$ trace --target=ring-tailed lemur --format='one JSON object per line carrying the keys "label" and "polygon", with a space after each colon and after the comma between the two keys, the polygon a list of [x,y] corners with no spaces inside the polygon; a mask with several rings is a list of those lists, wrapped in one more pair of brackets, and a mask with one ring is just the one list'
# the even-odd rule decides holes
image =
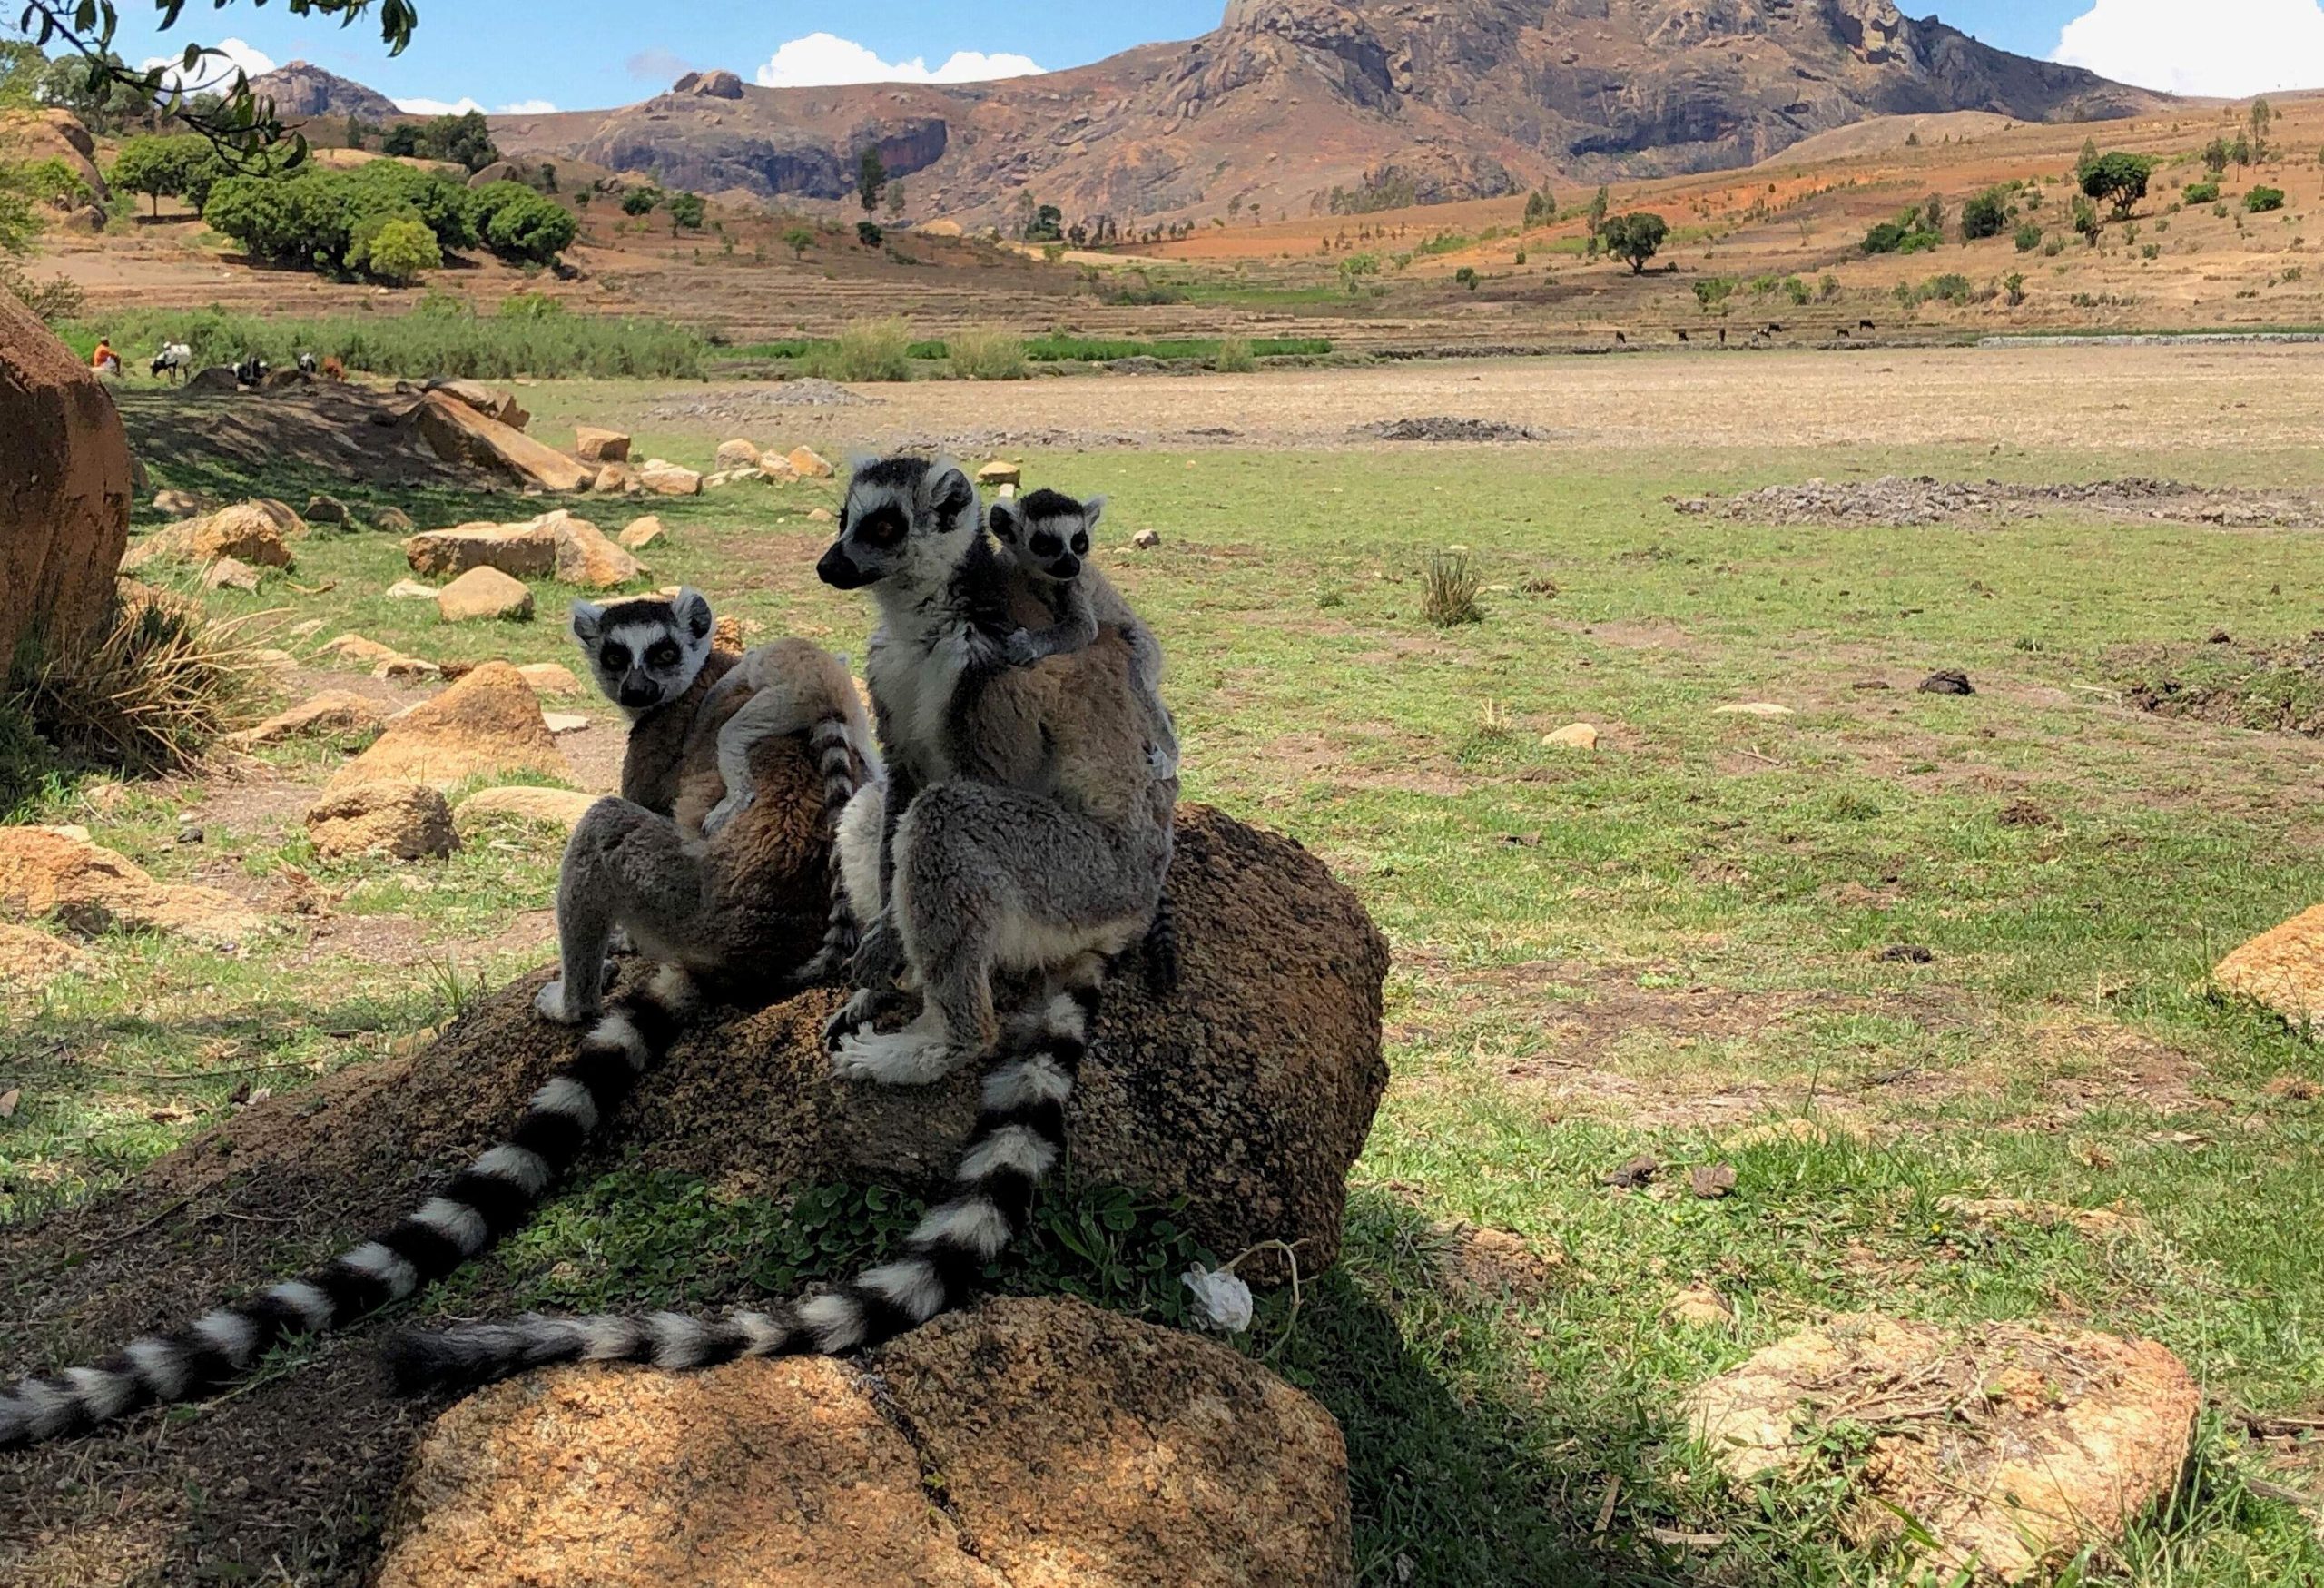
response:
{"label": "ring-tailed lemur", "polygon": [[[248,1299],[214,1309],[180,1331],[143,1337],[98,1364],[25,1380],[0,1398],[0,1449],[90,1429],[146,1406],[190,1400],[239,1378],[278,1341],[342,1327],[419,1291],[523,1224],[648,1068],[670,1050],[695,999],[690,980],[677,966],[665,966],[638,992],[615,999],[580,1041],[575,1055],[534,1094],[514,1130],[406,1218],[304,1277],[279,1283]],[[640,804],[600,803],[635,811],[645,803],[704,811],[720,794],[706,718],[711,686],[735,660],[712,650],[709,603],[690,590],[673,602],[639,601],[576,611],[575,627],[602,688],[634,715],[623,787]],[[745,873],[752,846],[784,848],[787,858],[810,843],[800,829],[834,820],[861,780],[827,770],[823,806],[777,829],[777,812],[737,825],[724,846]],[[833,660],[798,641],[806,655],[792,658],[800,676],[816,677],[863,723],[852,684]],[[735,917],[760,922],[781,912],[728,907],[719,912],[731,930]],[[794,913],[785,923],[790,941],[813,930]],[[817,958],[835,965],[845,954],[828,941]]]}
{"label": "ring-tailed lemur", "polygon": [[[1024,1231],[1035,1187],[1064,1153],[1064,1114],[1092,1029],[1106,962],[1147,930],[1168,864],[1176,780],[1155,778],[1145,756],[1144,715],[1127,645],[1118,633],[1027,670],[1005,666],[1006,576],[983,533],[973,488],[956,466],[895,458],[862,466],[852,479],[838,540],[818,566],[824,581],[842,589],[872,587],[882,616],[867,667],[890,768],[885,799],[867,785],[842,821],[842,863],[856,895],[881,898],[883,869],[893,880],[885,917],[924,1009],[902,1031],[851,1031],[838,1043],[837,1069],[846,1075],[896,1083],[930,1081],[971,1058],[1001,1054],[984,1083],[982,1110],[957,1172],[960,1192],[922,1218],[900,1258],[809,1301],[705,1321],[665,1312],[649,1317],[527,1318],[401,1337],[393,1347],[397,1382],[409,1391],[475,1384],[551,1362],[616,1358],[687,1368],[752,1356],[842,1351],[879,1343],[959,1304],[992,1258]],[[990,732],[1015,737],[988,758],[1022,781],[971,782],[952,766],[949,713],[964,672],[992,670],[972,704]],[[1033,973],[1044,990],[1004,1023],[995,1013],[990,981],[996,972]]]}

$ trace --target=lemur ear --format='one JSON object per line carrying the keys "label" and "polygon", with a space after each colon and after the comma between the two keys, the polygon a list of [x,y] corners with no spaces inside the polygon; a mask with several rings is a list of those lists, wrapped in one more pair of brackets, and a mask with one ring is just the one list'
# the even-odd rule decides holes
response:
{"label": "lemur ear", "polygon": [[1086,528],[1093,529],[1097,527],[1108,499],[1104,495],[1097,495],[1087,498],[1083,505],[1083,514]]}
{"label": "lemur ear", "polygon": [[979,500],[975,488],[960,465],[950,458],[938,458],[931,465],[926,478],[926,500],[931,509],[947,515],[955,514],[976,508]]}
{"label": "lemur ear", "polygon": [[697,642],[709,637],[714,630],[714,618],[709,601],[701,593],[689,587],[682,587],[673,601],[674,615],[684,629]]}
{"label": "lemur ear", "polygon": [[585,647],[593,646],[600,636],[605,613],[602,607],[588,601],[576,599],[572,604],[569,616],[568,627],[574,638]]}
{"label": "lemur ear", "polygon": [[1007,498],[993,502],[988,510],[988,521],[992,532],[1004,543],[1014,545],[1021,529],[1022,520],[1021,508],[1016,502]]}

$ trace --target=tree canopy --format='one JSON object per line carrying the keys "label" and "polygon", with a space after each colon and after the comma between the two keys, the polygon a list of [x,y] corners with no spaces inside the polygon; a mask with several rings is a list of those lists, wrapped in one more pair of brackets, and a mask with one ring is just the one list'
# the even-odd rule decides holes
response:
{"label": "tree canopy", "polygon": [[2112,203],[2115,220],[2127,219],[2137,202],[2146,195],[2155,162],[2149,157],[2117,152],[2104,154],[2083,171],[2081,181],[2082,192],[2091,199]]}
{"label": "tree canopy", "polygon": [[1643,273],[1646,263],[1659,252],[1670,231],[1665,217],[1650,212],[1633,212],[1608,219],[1599,230],[1606,250],[1614,256],[1629,262],[1634,273]]}

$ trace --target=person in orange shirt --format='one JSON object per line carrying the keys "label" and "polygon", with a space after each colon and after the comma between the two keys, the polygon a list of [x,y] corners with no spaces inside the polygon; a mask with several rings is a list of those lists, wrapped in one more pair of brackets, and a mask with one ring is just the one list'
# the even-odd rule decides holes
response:
{"label": "person in orange shirt", "polygon": [[118,377],[122,372],[121,360],[110,346],[108,338],[101,337],[92,355],[91,368],[98,373]]}

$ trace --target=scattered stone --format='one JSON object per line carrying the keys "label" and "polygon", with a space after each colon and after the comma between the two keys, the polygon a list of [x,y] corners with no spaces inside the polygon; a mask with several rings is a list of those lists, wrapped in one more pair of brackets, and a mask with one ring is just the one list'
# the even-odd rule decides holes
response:
{"label": "scattered stone", "polygon": [[645,490],[657,494],[675,496],[699,495],[703,488],[703,477],[700,473],[660,459],[650,459],[635,473],[638,481]]}
{"label": "scattered stone", "polygon": [[1933,673],[1917,686],[1920,693],[1958,695],[1969,695],[1977,693],[1965,671],[1955,669],[1946,669]]}
{"label": "scattered stone", "polygon": [[625,463],[615,462],[604,465],[596,471],[590,488],[593,492],[603,494],[625,493],[635,488],[637,482],[634,471]]}
{"label": "scattered stone", "polygon": [[339,770],[326,786],[330,793],[369,782],[424,782],[443,790],[475,775],[501,776],[521,773],[564,776],[567,768],[542,721],[537,696],[512,666],[496,660],[480,665],[439,695],[413,706],[392,719],[382,736],[359,756]]}
{"label": "scattered stone", "polygon": [[345,504],[337,498],[325,494],[311,495],[305,515],[310,522],[336,524],[343,526],[352,523],[352,515]]}
{"label": "scattered stone", "polygon": [[1158,531],[1149,528],[1137,531],[1132,538],[1130,544],[1136,549],[1151,549],[1158,547],[1162,542]]}
{"label": "scattered stone", "polygon": [[478,521],[407,538],[403,549],[413,571],[427,577],[448,577],[487,566],[517,579],[548,577],[556,566],[556,535],[551,514],[522,522],[501,524]]}
{"label": "scattered stone", "polygon": [[260,570],[230,556],[212,563],[203,572],[201,583],[205,589],[233,588],[254,594],[260,589]]}
{"label": "scattered stone", "polygon": [[399,535],[409,535],[416,530],[416,525],[408,513],[399,508],[389,507],[377,509],[372,515],[371,523],[376,529]]}
{"label": "scattered stone", "polygon": [[611,429],[579,425],[576,429],[576,455],[582,462],[614,464],[625,462],[630,456],[631,436]]}
{"label": "scattered stone", "polygon": [[78,945],[31,927],[0,922],[0,987],[20,991],[37,991],[63,974],[94,974],[99,967],[94,956]]}
{"label": "scattered stone", "polygon": [[338,860],[373,854],[404,861],[442,857],[458,852],[459,843],[445,795],[435,788],[418,783],[376,782],[344,787],[326,794],[307,811],[305,824],[313,851],[320,859]]}
{"label": "scattered stone", "polygon": [[1885,945],[1875,955],[1876,962],[1886,963],[1928,964],[1935,960],[1934,951],[1924,945],[1906,943]]}
{"label": "scattered stone", "polygon": [[1574,723],[1544,735],[1541,740],[1542,746],[1579,749],[1584,751],[1596,751],[1600,737],[1599,731],[1594,725],[1584,723]]}
{"label": "scattered stone", "polygon": [[108,930],[159,931],[219,947],[232,948],[266,932],[266,920],[227,893],[207,887],[160,883],[123,855],[92,843],[84,828],[0,827],[0,916],[21,922],[52,920],[82,935],[95,936]]}
{"label": "scattered stone", "polygon": [[2313,490],[2207,487],[2139,478],[2052,485],[1987,481],[1974,483],[1891,476],[1871,481],[1835,483],[1815,478],[1798,486],[1772,486],[1718,500],[1669,498],[1677,512],[1776,525],[1846,527],[1935,526],[1961,518],[2005,519],[2028,518],[2064,507],[2152,521],[2251,528],[2324,528],[2324,503]]}
{"label": "scattered stone", "polygon": [[2319,905],[2240,946],[2222,960],[2213,972],[2213,981],[2223,992],[2253,1001],[2277,1013],[2295,1028],[2313,1035],[2324,1031],[2324,905]]}
{"label": "scattered stone", "polygon": [[212,510],[212,505],[205,498],[192,492],[172,488],[165,488],[155,493],[151,505],[157,511],[170,518],[179,519],[198,516]]}
{"label": "scattered stone", "polygon": [[834,466],[812,449],[803,445],[787,453],[786,459],[797,478],[811,480],[821,480],[834,478]]}
{"label": "scattered stone", "polygon": [[564,713],[543,713],[543,724],[553,735],[563,735],[587,730],[591,725],[591,719],[585,715]]}
{"label": "scattered stone", "polygon": [[1697,1165],[1689,1169],[1689,1189],[1698,1199],[1721,1199],[1733,1193],[1738,1182],[1738,1174],[1731,1165],[1721,1163],[1714,1165]]}
{"label": "scattered stone", "polygon": [[990,487],[1019,487],[1022,480],[1022,464],[995,459],[982,466],[977,472],[976,478],[979,483]]}
{"label": "scattered stone", "polygon": [[537,694],[553,695],[579,693],[582,686],[570,669],[558,663],[534,663],[519,665],[517,669],[519,675]]}
{"label": "scattered stone", "polygon": [[180,828],[175,836],[174,843],[181,847],[199,846],[205,842],[206,834],[204,828],[196,824],[187,824]]}
{"label": "scattered stone", "polygon": [[1439,1273],[1455,1289],[1479,1297],[1531,1300],[1549,1290],[1558,1263],[1543,1254],[1536,1244],[1511,1232],[1456,1223],[1438,1230],[1443,1243],[1438,1254]]}
{"label": "scattered stone", "polygon": [[1704,1283],[1682,1288],[1666,1306],[1661,1316],[1666,1322],[1690,1327],[1718,1327],[1732,1322],[1735,1316],[1732,1305],[1715,1288]]}
{"label": "scattered stone", "polygon": [[1602,1183],[1614,1189],[1631,1189],[1644,1187],[1652,1181],[1659,1172],[1661,1165],[1653,1156],[1642,1154],[1632,1159],[1602,1178]]}
{"label": "scattered stone", "polygon": [[556,578],[560,582],[595,590],[609,589],[644,578],[649,572],[630,552],[606,538],[594,525],[566,514],[552,515]]}
{"label": "scattered stone", "polygon": [[554,491],[578,491],[592,483],[596,470],[438,390],[424,394],[412,418],[427,444],[444,460],[500,469],[524,481]]}
{"label": "scattered stone", "polygon": [[1801,1420],[1862,1423],[1873,1432],[1872,1457],[1857,1470],[1862,1499],[1841,1518],[1841,1535],[1856,1547],[1895,1543],[1907,1517],[1936,1541],[1928,1560],[1939,1575],[1971,1569],[2007,1583],[2019,1581],[2118,1539],[2135,1518],[2178,1486],[2191,1449],[2202,1395],[2181,1363],[2160,1345],[2065,1328],[1987,1322],[1955,1331],[1875,1316],[1854,1314],[1779,1341],[1695,1390],[1684,1406],[1691,1431],[1738,1484],[1816,1460],[1797,1432]]}
{"label": "scattered stone", "polygon": [[[645,1374],[599,1366],[558,1370],[494,1386],[445,1412],[415,1453],[376,1579],[380,1588],[508,1588],[568,1581],[606,1588],[1063,1588],[1067,1584],[1290,1583],[1340,1588],[1354,1582],[1346,1455],[1339,1427],[1318,1403],[1229,1347],[1062,1298],[1007,1298],[940,1318],[872,1353],[866,1374],[828,1357],[747,1362],[694,1375]],[[941,1506],[932,1503],[925,1474],[941,1474]]]}
{"label": "scattered stone", "polygon": [[1882,692],[1890,691],[1893,686],[1885,679],[1875,678],[1857,681],[1850,687],[1859,692]]}
{"label": "scattered stone", "polygon": [[398,581],[387,588],[383,595],[388,598],[401,600],[435,600],[439,593],[438,588],[407,577]]}
{"label": "scattered stone", "polygon": [[823,525],[836,524],[836,516],[828,508],[818,507],[809,510],[806,516],[809,522]]}
{"label": "scattered stone", "polygon": [[392,647],[351,632],[338,636],[321,646],[317,654],[364,666],[369,666],[401,655]]}
{"label": "scattered stone", "polygon": [[793,483],[799,478],[798,473],[786,456],[778,452],[763,453],[759,468],[761,477],[773,483]]}
{"label": "scattered stone", "polygon": [[665,538],[666,531],[662,521],[656,515],[645,515],[634,520],[620,532],[616,538],[619,547],[635,552],[647,548]]}
{"label": "scattered stone", "polygon": [[379,662],[372,667],[371,676],[381,680],[408,683],[424,682],[442,677],[445,668],[431,660],[398,654]]}
{"label": "scattered stone", "polygon": [[468,570],[435,593],[440,618],[448,623],[492,619],[529,621],[534,612],[534,597],[527,586],[494,567],[481,566]]}
{"label": "scattered stone", "polygon": [[282,503],[254,499],[232,505],[203,517],[183,520],[142,538],[122,558],[121,568],[125,574],[157,560],[207,564],[227,557],[252,566],[288,568],[294,565],[289,541],[304,532],[305,525]]}
{"label": "scattered stone", "polygon": [[714,467],[720,470],[756,470],[762,462],[760,449],[748,439],[736,438],[721,442],[715,449]]}
{"label": "scattered stone", "polygon": [[522,431],[528,426],[530,415],[519,406],[514,394],[468,380],[431,380],[428,390],[454,399],[489,419],[516,430]]}
{"label": "scattered stone", "polygon": [[250,746],[277,743],[300,737],[375,733],[384,726],[390,713],[386,705],[365,695],[344,690],[327,690],[250,728],[227,735],[229,745]]}
{"label": "scattered stone", "polygon": [[596,801],[596,796],[566,789],[511,785],[481,790],[463,800],[454,812],[455,822],[464,828],[486,817],[512,817],[555,826],[568,833]]}

